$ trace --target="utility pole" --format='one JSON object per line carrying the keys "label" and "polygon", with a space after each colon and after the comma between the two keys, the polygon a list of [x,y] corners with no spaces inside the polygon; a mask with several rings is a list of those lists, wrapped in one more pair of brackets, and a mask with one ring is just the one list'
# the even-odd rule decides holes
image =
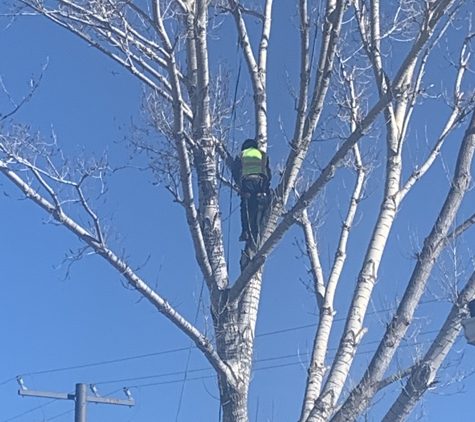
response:
{"label": "utility pole", "polygon": [[21,388],[18,392],[20,396],[32,396],[37,397],[58,399],[75,400],[75,417],[74,422],[87,422],[87,403],[89,402],[107,404],[123,405],[131,407],[135,405],[134,399],[132,398],[128,389],[124,388],[126,394],[128,399],[124,399],[101,397],[97,394],[95,389],[93,390],[96,396],[87,396],[87,385],[83,383],[76,384],[75,389],[75,394],[59,393],[37,391],[27,390],[20,378],[19,380]]}
{"label": "utility pole", "polygon": [[80,383],[76,384],[75,393],[75,422],[87,422],[87,385]]}

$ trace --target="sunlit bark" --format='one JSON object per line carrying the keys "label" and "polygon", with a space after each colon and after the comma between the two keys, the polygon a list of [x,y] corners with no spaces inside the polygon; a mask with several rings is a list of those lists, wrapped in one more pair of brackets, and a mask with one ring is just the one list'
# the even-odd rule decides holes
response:
{"label": "sunlit bark", "polygon": [[[442,129],[420,164],[405,174],[404,153],[415,109],[422,104],[427,61],[448,30],[464,0],[398,1],[394,10],[381,0],[325,0],[315,11],[307,0],[296,0],[300,32],[298,76],[292,137],[280,171],[270,206],[264,216],[258,244],[245,246],[241,259],[241,271],[235,280],[229,280],[222,229],[219,186],[233,186],[220,172],[221,162],[229,167],[233,159],[223,139],[216,135],[214,112],[228,120],[229,110],[213,110],[212,69],[208,30],[216,15],[234,24],[253,103],[253,131],[261,149],[266,150],[269,142],[268,79],[279,79],[267,65],[275,27],[272,20],[274,1],[266,0],[251,6],[241,0],[156,0],[122,3],[99,0],[21,0],[26,6],[68,30],[115,61],[143,83],[157,105],[149,108],[157,133],[168,142],[167,157],[173,157],[166,176],[176,184],[167,187],[176,202],[183,208],[197,263],[208,288],[214,331],[207,338],[132,270],[107,244],[97,212],[83,194],[82,184],[92,173],[104,171],[98,164],[81,178],[60,176],[47,152],[23,153],[38,141],[25,132],[7,129],[0,139],[0,173],[56,221],[81,239],[86,248],[101,256],[134,288],[194,342],[217,373],[223,422],[249,422],[247,406],[253,365],[254,340],[265,265],[269,256],[296,223],[301,226],[319,313],[319,317],[301,403],[299,422],[353,421],[369,408],[376,393],[391,383],[409,376],[407,385],[386,416],[385,422],[403,421],[429,387],[460,330],[460,320],[475,289],[472,276],[431,347],[420,362],[384,378],[396,350],[410,323],[431,271],[442,250],[475,223],[473,214],[450,233],[450,227],[467,190],[474,145],[474,117],[465,135],[447,201],[423,247],[399,307],[361,381],[346,397],[342,394],[350,379],[353,361],[367,329],[364,321],[392,229],[403,200],[437,160],[446,139],[472,110],[474,99],[462,88],[470,62],[471,33],[462,44],[449,111]],[[357,281],[335,358],[330,362],[328,352],[334,321],[337,290],[347,256],[352,253],[349,241],[371,166],[384,166],[379,208],[368,243],[357,245],[365,254],[354,277]],[[341,226],[335,229],[335,254],[325,272],[312,224],[311,207],[343,167],[353,169],[354,184],[340,209],[345,211]],[[315,132],[327,124],[340,130],[325,163],[323,157],[310,173],[305,166],[313,160]],[[371,161],[361,151],[361,140],[373,142],[369,136],[376,125],[385,138],[385,153]],[[63,186],[73,187],[75,204],[86,215],[91,227],[82,225],[64,211]],[[405,40],[406,54],[385,55],[385,41],[410,29],[413,37]],[[249,26],[249,15],[260,25],[258,32]],[[164,159],[152,148],[155,160]],[[350,45],[357,38],[359,46]]]}
{"label": "sunlit bark", "polygon": [[475,147],[475,114],[474,114],[459,151],[457,164],[451,188],[437,220],[429,236],[425,239],[423,248],[419,255],[417,263],[400,304],[388,327],[374,356],[360,384],[353,390],[348,399],[332,420],[337,421],[354,420],[376,393],[375,388],[384,375],[400,342],[412,321],[415,310],[425,289],[428,278],[434,265],[444,246],[444,239],[447,235],[470,182],[470,169]]}

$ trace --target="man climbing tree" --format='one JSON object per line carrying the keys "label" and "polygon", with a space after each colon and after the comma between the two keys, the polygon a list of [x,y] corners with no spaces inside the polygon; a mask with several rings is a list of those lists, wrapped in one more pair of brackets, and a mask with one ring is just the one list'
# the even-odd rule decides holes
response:
{"label": "man climbing tree", "polygon": [[[9,110],[0,115],[0,187],[33,202],[46,213],[46,221],[60,225],[81,241],[76,250],[67,253],[65,264],[92,254],[105,261],[136,294],[140,295],[196,345],[216,375],[220,409],[213,408],[214,398],[204,405],[197,394],[189,404],[190,420],[221,420],[225,422],[249,422],[251,410],[257,420],[313,422],[351,422],[368,419],[402,422],[434,386],[454,386],[460,375],[446,372],[460,353],[450,351],[460,333],[468,302],[474,298],[475,276],[463,272],[473,266],[473,209],[470,205],[471,167],[475,151],[474,74],[472,0],[341,0],[280,2],[271,0],[20,0],[26,9],[12,4],[13,13],[42,15],[102,53],[146,86],[140,108],[144,127],[132,123],[129,147],[150,176],[171,195],[172,212],[181,215],[187,237],[161,218],[162,194],[110,170],[123,167],[130,153],[117,152],[116,161],[67,157],[56,143],[56,133],[46,140],[29,129],[29,125],[9,124]],[[231,216],[222,187],[226,172],[229,165],[241,193],[242,241],[247,241],[237,271],[228,264],[235,259],[224,241],[223,222]],[[175,257],[187,265],[169,264],[168,284],[150,281],[154,268],[142,268],[127,250],[135,241],[141,253]],[[2,227],[5,249],[33,267],[31,255],[13,245],[25,229],[22,221]],[[103,221],[112,213],[116,199],[128,209],[120,218],[136,241],[122,239],[115,221]],[[269,201],[270,174],[266,148],[272,138],[279,169]],[[73,115],[77,126],[66,132],[67,151],[92,131],[76,134],[74,129],[90,124]],[[236,159],[228,153],[235,133],[252,133]],[[265,329],[270,334],[292,333],[292,340],[258,344]],[[140,189],[147,218],[134,212],[135,194]],[[130,310],[140,328],[153,323],[143,312]],[[108,191],[105,178],[114,175],[108,205],[96,203]],[[204,282],[196,314],[189,305],[195,305],[196,279]],[[304,263],[297,267],[288,240],[290,234]],[[163,399],[152,400],[153,414],[162,414]],[[19,291],[19,299],[35,291],[37,282]],[[76,86],[78,73],[65,71],[70,86]],[[181,393],[191,369],[186,362]],[[266,370],[285,367],[285,377]],[[259,313],[266,313],[262,327],[257,327]],[[270,306],[260,307],[264,290]],[[19,108],[7,94],[5,104]],[[80,322],[85,309],[77,307]],[[120,301],[113,307],[123,313]],[[91,284],[95,297],[100,288]],[[46,125],[43,119],[31,127]]]}
{"label": "man climbing tree", "polygon": [[242,145],[241,152],[234,160],[232,169],[233,177],[238,186],[241,199],[241,217],[242,231],[238,241],[247,241],[251,239],[256,243],[259,229],[260,220],[262,217],[264,209],[261,210],[261,215],[259,218],[259,206],[265,208],[268,203],[270,196],[269,186],[270,186],[271,173],[267,154],[258,149],[258,145],[255,139],[248,139]]}

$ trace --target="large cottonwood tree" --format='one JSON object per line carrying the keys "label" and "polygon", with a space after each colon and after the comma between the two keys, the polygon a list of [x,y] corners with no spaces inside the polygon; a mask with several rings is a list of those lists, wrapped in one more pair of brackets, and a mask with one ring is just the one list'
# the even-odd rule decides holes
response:
{"label": "large cottonwood tree", "polygon": [[[319,317],[300,412],[300,421],[354,421],[371,408],[374,395],[397,380],[403,383],[400,394],[385,416],[384,421],[404,420],[435,380],[436,374],[460,332],[462,318],[467,315],[467,303],[475,295],[475,275],[468,277],[462,290],[455,297],[453,307],[428,351],[407,367],[396,370],[392,362],[398,348],[410,328],[415,311],[441,253],[472,225],[475,215],[456,225],[456,216],[470,185],[470,171],[475,145],[475,121],[470,80],[471,25],[462,36],[457,24],[474,2],[459,0],[329,0],[312,4],[306,0],[295,0],[300,40],[300,62],[289,83],[296,85],[294,127],[281,170],[276,174],[272,202],[264,218],[258,244],[247,244],[242,254],[240,275],[232,281],[228,275],[219,192],[222,184],[232,188],[227,171],[232,158],[228,146],[230,124],[252,125],[260,147],[265,150],[268,143],[268,79],[275,76],[268,67],[268,48],[279,28],[272,26],[273,0],[151,0],[146,2],[114,0],[22,0],[18,13],[35,11],[68,30],[116,61],[144,84],[147,119],[161,137],[159,141],[140,139],[134,146],[148,152],[150,166],[167,185],[173,199],[184,209],[197,263],[207,285],[214,331],[210,338],[182,316],[108,244],[95,204],[89,202],[82,188],[89,179],[100,179],[107,166],[101,162],[77,163],[73,170],[57,163],[48,147],[21,127],[4,126],[0,142],[0,172],[60,224],[80,238],[85,247],[103,258],[135,289],[196,344],[217,373],[224,422],[248,422],[247,404],[253,366],[253,351],[263,272],[268,257],[293,225],[301,226]],[[363,376],[355,383],[352,379],[352,365],[361,340],[371,327],[365,325],[365,317],[391,230],[404,199],[438,159],[445,140],[451,136],[459,151],[455,167],[449,171],[451,181],[444,204],[414,261],[414,267],[406,289]],[[368,243],[359,247],[367,250],[362,261],[336,354],[331,360],[327,352],[334,320],[335,294],[348,253],[347,244],[373,167],[384,166],[384,179],[378,186],[379,207]],[[238,85],[238,73],[214,74],[219,67],[210,62],[209,32],[216,22],[233,22],[243,60],[243,79],[248,80],[254,112],[252,122],[244,122],[238,97],[223,89],[225,77]],[[355,181],[346,205],[340,204],[344,222],[332,231],[338,239],[333,261],[327,268],[320,263],[321,253],[313,221],[314,201],[332,184],[345,183],[339,174],[352,167]],[[414,164],[406,152],[416,140],[411,127],[414,113],[429,119],[425,106],[429,100],[445,103],[447,112],[437,117],[444,122],[438,136],[428,135],[426,153]],[[456,72],[444,74],[443,95],[431,87],[435,77],[428,77],[432,54],[443,42],[447,39]],[[307,169],[315,151],[317,134],[330,142],[333,156],[315,172]],[[79,222],[64,204],[73,202],[87,214],[90,225]],[[385,138],[385,151],[376,155],[373,145]],[[259,33],[247,30],[249,21],[260,23]],[[319,225],[325,225],[325,213],[319,214]],[[463,124],[467,131],[452,132]],[[231,42],[229,36],[217,42]]]}

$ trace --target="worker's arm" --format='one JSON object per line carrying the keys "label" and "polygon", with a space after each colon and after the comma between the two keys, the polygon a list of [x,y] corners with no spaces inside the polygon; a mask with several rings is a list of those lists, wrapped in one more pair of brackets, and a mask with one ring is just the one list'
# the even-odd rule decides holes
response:
{"label": "worker's arm", "polygon": [[269,185],[272,177],[272,172],[271,172],[269,159],[267,153],[266,156],[266,164],[267,178]]}
{"label": "worker's arm", "polygon": [[265,193],[269,194],[270,192],[270,183],[272,175],[271,169],[270,168],[270,164],[268,156],[266,153],[263,153],[263,158],[265,161],[265,172],[266,172],[264,179],[264,184],[263,188]]}
{"label": "worker's arm", "polygon": [[242,169],[242,164],[240,156],[237,156],[234,160],[233,162],[231,172],[232,170],[232,176],[236,184],[239,186],[241,181]]}

